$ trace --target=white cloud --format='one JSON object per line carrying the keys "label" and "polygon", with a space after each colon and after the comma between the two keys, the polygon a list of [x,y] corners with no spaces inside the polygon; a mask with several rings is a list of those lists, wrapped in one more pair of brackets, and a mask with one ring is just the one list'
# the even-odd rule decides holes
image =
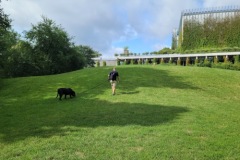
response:
{"label": "white cloud", "polygon": [[157,51],[158,51],[164,48],[170,48],[172,47],[168,45],[170,44],[154,44],[154,50]]}
{"label": "white cloud", "polygon": [[104,58],[114,58],[114,54],[118,54],[123,53],[123,48],[117,47],[111,47],[111,48],[104,52],[102,56]]}
{"label": "white cloud", "polygon": [[236,0],[204,0],[203,5],[205,7],[211,7],[209,8],[216,7],[231,6],[238,6],[240,5],[240,1]]}
{"label": "white cloud", "polygon": [[227,6],[240,5],[240,1],[232,0],[183,0],[153,0],[149,1],[145,0],[112,0],[108,1],[104,0],[72,0],[68,1],[64,0],[15,0],[1,2],[5,12],[10,15],[10,17],[13,21],[12,26],[19,32],[31,29],[31,24],[35,24],[40,21],[42,15],[54,20],[56,24],[60,24],[70,35],[74,37],[74,43],[91,46],[94,50],[98,51],[105,56],[111,56],[115,53],[121,53],[122,46],[112,46],[118,42],[125,42],[130,49],[132,41],[136,39],[143,39],[142,42],[146,42],[147,47],[151,41],[153,49],[158,49],[162,46],[170,46],[172,45],[165,42],[171,43],[171,40],[166,40],[171,38],[170,34],[172,33],[173,29],[178,27],[181,11],[187,9],[192,9],[204,7]]}
{"label": "white cloud", "polygon": [[137,37],[138,37],[138,32],[129,24],[128,24],[124,27],[123,34],[120,36],[119,41],[124,41],[129,39],[133,39]]}
{"label": "white cloud", "polygon": [[40,21],[40,17],[42,12],[41,8],[35,3],[29,0],[25,0],[27,1],[25,3],[21,3],[21,1],[14,1],[14,4],[13,1],[2,1],[4,9],[4,13],[5,11],[10,17],[13,20],[12,25],[13,23],[13,27],[17,28],[17,31],[21,31],[27,30],[31,28],[31,24],[34,24]]}

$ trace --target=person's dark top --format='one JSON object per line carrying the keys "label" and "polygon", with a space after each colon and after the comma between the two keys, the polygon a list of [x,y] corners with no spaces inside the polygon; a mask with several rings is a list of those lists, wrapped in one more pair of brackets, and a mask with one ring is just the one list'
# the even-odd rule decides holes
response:
{"label": "person's dark top", "polygon": [[118,76],[119,76],[118,72],[116,71],[112,71],[112,73],[111,71],[109,75],[110,79],[111,80],[116,81]]}

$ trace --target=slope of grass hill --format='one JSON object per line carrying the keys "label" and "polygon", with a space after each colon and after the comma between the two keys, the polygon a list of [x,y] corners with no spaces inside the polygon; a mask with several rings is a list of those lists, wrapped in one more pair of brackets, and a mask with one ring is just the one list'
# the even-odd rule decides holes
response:
{"label": "slope of grass hill", "polygon": [[[112,97],[110,85],[106,78],[111,69],[110,67],[92,68],[57,75],[6,79],[0,79],[0,159],[16,160],[35,159],[82,159],[91,160],[96,159],[100,160],[113,159],[129,159],[133,160],[160,159],[240,159],[240,72],[236,71],[206,68],[158,65],[154,66],[124,66],[116,67],[120,75],[120,82],[117,86],[117,94]],[[77,96],[71,99],[67,97],[61,101],[56,98],[57,90],[61,87],[70,87],[75,91]]]}

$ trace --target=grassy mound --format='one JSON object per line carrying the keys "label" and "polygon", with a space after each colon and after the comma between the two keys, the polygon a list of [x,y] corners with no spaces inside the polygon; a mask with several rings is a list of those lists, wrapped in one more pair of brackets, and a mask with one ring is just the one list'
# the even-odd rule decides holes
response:
{"label": "grassy mound", "polygon": [[[117,94],[112,97],[110,85],[107,80],[107,75],[112,69],[108,67],[86,69],[78,71],[51,76],[32,77],[8,79],[1,79],[0,95],[0,159],[120,159],[236,159],[240,158],[240,125],[240,75],[238,71],[223,70],[206,68],[167,66],[122,66],[117,69],[120,75],[120,82],[117,87]],[[73,99],[68,98],[61,101],[55,98],[59,87],[69,87],[75,90],[77,96]]]}

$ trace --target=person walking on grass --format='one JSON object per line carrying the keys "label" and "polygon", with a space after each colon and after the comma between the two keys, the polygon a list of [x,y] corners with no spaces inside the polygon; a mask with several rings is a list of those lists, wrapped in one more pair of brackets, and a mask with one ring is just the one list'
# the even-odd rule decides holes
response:
{"label": "person walking on grass", "polygon": [[109,73],[108,78],[110,81],[110,82],[112,89],[112,95],[115,95],[116,93],[116,86],[118,81],[118,84],[120,80],[119,75],[118,71],[117,73],[115,66],[112,71]]}

